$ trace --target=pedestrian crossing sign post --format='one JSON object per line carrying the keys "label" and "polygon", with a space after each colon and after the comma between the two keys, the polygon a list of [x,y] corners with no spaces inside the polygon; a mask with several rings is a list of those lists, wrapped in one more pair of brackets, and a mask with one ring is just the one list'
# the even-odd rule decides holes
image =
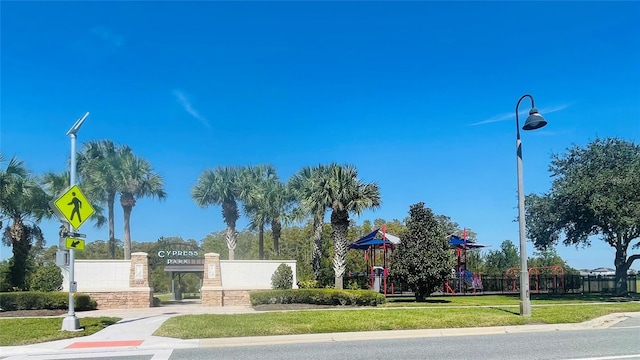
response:
{"label": "pedestrian crossing sign post", "polygon": [[95,211],[80,189],[77,185],[73,185],[68,189],[59,197],[53,202],[53,209],[59,217],[67,222],[75,229],[79,229]]}
{"label": "pedestrian crossing sign post", "polygon": [[85,241],[84,239],[72,238],[65,238],[66,245],[66,249],[84,250],[85,248]]}

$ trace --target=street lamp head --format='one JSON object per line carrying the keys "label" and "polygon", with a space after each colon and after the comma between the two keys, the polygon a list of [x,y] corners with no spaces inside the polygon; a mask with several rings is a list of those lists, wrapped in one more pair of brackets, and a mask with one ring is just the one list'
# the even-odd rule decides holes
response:
{"label": "street lamp head", "polygon": [[534,107],[529,111],[529,115],[522,129],[525,130],[535,130],[543,127],[547,125],[547,121],[539,114],[537,109]]}
{"label": "street lamp head", "polygon": [[81,118],[77,120],[74,124],[68,131],[66,134],[67,135],[76,135],[80,128],[83,123],[89,114],[89,112],[86,112]]}

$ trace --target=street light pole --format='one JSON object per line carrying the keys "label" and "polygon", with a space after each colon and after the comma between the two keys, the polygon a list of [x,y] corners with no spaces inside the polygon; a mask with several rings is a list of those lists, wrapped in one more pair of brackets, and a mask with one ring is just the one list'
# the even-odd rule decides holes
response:
{"label": "street light pole", "polygon": [[[75,249],[69,249],[69,289],[68,312],[67,316],[63,319],[62,328],[63,331],[76,331],[80,330],[79,319],[75,316],[74,301],[74,292],[76,291],[75,286],[74,273]],[[76,183],[76,172],[77,168],[76,161],[76,145],[77,133],[85,120],[89,114],[87,111],[84,116],[77,120],[75,124],[69,130],[66,135],[70,136],[71,142],[70,178],[70,186],[74,186]],[[71,224],[69,224],[69,232],[73,233],[75,230]]]}
{"label": "street light pole", "polygon": [[533,130],[538,129],[548,124],[535,108],[534,99],[531,95],[526,94],[519,99],[516,105],[515,116],[516,114],[516,129],[517,133],[516,141],[517,163],[518,204],[519,224],[519,238],[521,267],[520,280],[520,315],[527,317],[531,316],[530,290],[527,260],[526,239],[525,201],[524,192],[522,162],[522,146],[520,132],[518,108],[522,100],[527,97],[531,99],[531,109],[529,112],[529,116],[526,120],[523,130]]}

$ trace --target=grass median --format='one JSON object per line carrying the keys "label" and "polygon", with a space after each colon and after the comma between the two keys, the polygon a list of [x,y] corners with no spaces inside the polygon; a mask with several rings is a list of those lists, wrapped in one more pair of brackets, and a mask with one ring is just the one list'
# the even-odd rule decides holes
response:
{"label": "grass median", "polygon": [[80,318],[80,326],[85,330],[77,332],[61,331],[62,322],[63,318],[57,317],[55,318],[12,318],[0,319],[0,346],[10,346],[31,344],[71,338],[91,335],[120,320],[119,318],[106,317],[90,318]]}
{"label": "grass median", "polygon": [[569,306],[563,305],[534,307],[531,318],[519,317],[515,308],[509,306],[451,308],[435,307],[411,308],[381,308],[271,312],[252,314],[220,315],[189,315],[169,318],[153,335],[187,339],[302,334],[338,332],[448,328],[496,326],[536,324],[577,323],[615,312],[633,312],[640,311],[640,302]]}

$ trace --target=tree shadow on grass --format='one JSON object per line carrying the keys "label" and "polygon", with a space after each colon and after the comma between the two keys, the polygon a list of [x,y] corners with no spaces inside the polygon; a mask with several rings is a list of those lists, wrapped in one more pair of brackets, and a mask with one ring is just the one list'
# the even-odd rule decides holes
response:
{"label": "tree shadow on grass", "polygon": [[427,299],[420,301],[415,300],[417,299],[411,298],[409,299],[399,299],[390,301],[390,302],[397,303],[425,303],[442,304],[451,303],[451,301],[450,300],[438,299]]}
{"label": "tree shadow on grass", "polygon": [[508,313],[514,315],[520,315],[519,312],[510,310],[506,308],[496,307],[489,307],[492,309]]}

